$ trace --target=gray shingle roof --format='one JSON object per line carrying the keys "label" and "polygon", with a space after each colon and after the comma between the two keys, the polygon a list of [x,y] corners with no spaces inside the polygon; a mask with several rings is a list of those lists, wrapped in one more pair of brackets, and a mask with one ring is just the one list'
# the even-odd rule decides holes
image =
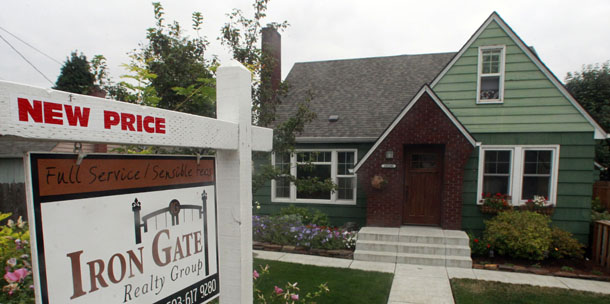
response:
{"label": "gray shingle roof", "polygon": [[[358,138],[377,138],[423,85],[430,82],[453,57],[456,53],[440,53],[436,54],[406,55],[357,59],[296,63],[286,78],[289,88],[288,95],[283,98],[277,109],[277,122],[284,121],[296,111],[298,103],[306,100],[311,96],[310,108],[318,115],[298,137],[317,138],[339,137]],[[329,122],[329,115],[339,115],[337,122]]]}

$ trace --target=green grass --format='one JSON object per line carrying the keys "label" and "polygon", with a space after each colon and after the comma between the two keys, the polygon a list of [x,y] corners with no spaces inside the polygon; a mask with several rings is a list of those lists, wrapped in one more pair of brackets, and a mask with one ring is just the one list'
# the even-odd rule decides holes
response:
{"label": "green grass", "polygon": [[465,279],[452,279],[451,283],[453,294],[456,304],[487,303],[501,304],[506,303],[516,304],[523,303],[530,303],[543,304],[548,303],[575,304],[588,303],[586,304],[606,303],[610,303],[610,295],[604,295],[595,293],[556,288],[540,287],[527,285],[523,285]]}
{"label": "green grass", "polygon": [[297,281],[303,295],[308,292],[314,292],[321,283],[326,283],[331,292],[323,296],[315,301],[319,304],[329,303],[352,303],[383,304],[387,303],[388,298],[393,278],[393,274],[389,273],[371,272],[351,269],[313,266],[257,259],[254,259],[254,268],[260,270],[259,265],[269,265],[269,274],[262,278],[261,282],[257,282],[257,288],[264,291],[272,291],[275,285],[284,288],[287,282],[293,283]]}

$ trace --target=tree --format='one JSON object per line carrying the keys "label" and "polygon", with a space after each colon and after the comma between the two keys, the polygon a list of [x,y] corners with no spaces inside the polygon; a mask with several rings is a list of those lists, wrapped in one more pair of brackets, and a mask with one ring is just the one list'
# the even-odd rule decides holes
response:
{"label": "tree", "polygon": [[57,79],[54,89],[80,94],[90,94],[94,87],[95,76],[92,74],[90,65],[86,57],[82,52],[79,56],[77,49],[71,53],[71,55],[65,62],[61,69],[60,74]]}
{"label": "tree", "polygon": [[[280,85],[280,88],[276,90],[271,86],[271,72],[278,63],[272,55],[263,53],[262,48],[258,47],[262,32],[261,20],[266,17],[267,4],[270,0],[255,0],[253,5],[254,10],[254,14],[252,18],[246,17],[242,11],[238,9],[234,9],[228,16],[229,20],[221,29],[221,36],[219,39],[221,43],[229,48],[233,56],[233,58],[241,63],[252,72],[253,76],[252,97],[253,95],[253,118],[255,123],[260,126],[266,127],[271,125],[275,120],[275,110],[280,101],[277,97],[283,95],[287,89],[285,85]],[[266,25],[282,32],[288,27],[288,22],[284,21],[280,23],[272,22]]]}
{"label": "tree", "polygon": [[[309,109],[309,102],[313,96],[299,103],[297,111],[292,117],[282,122],[275,122],[276,110],[282,98],[289,89],[285,84],[281,84],[278,89],[273,88],[270,82],[273,68],[277,63],[271,54],[265,54],[259,44],[262,34],[262,21],[266,16],[267,5],[270,0],[255,0],[253,5],[254,15],[250,18],[246,17],[241,10],[235,9],[228,15],[229,21],[222,27],[220,40],[222,44],[229,48],[234,59],[241,63],[253,73],[252,95],[253,101],[253,120],[257,125],[267,127],[274,126],[273,152],[277,154],[290,153],[294,152],[296,143],[296,135],[304,131],[305,125],[313,120],[317,115]],[[266,160],[262,165],[257,166],[253,178],[253,192],[270,180],[279,178],[287,179],[296,184],[301,191],[312,193],[320,191],[334,191],[337,186],[330,179],[322,180],[315,178],[300,179],[272,165],[268,154],[260,153],[255,153],[255,159]],[[273,22],[266,25],[281,31],[285,30],[288,26],[287,20],[280,23]]]}
{"label": "tree", "polygon": [[[566,79],[566,87],[569,91],[591,115],[606,131],[610,131],[610,62],[606,62],[601,64],[583,66],[581,72],[568,73]],[[610,167],[610,140],[607,139],[598,141],[596,145],[596,160],[606,167]],[[610,179],[607,173],[602,178],[607,180]]]}
{"label": "tree", "polygon": [[164,17],[164,9],[160,3],[156,2],[153,5],[156,24],[147,30],[147,42],[131,53],[131,62],[125,66],[132,74],[123,77],[133,80],[130,82],[122,82],[121,87],[130,94],[127,101],[141,103],[166,109],[213,117],[215,116],[215,84],[214,73],[217,63],[214,56],[210,61],[204,58],[209,43],[206,37],[200,37],[199,32],[203,23],[203,16],[198,12],[192,13],[193,28],[197,34],[196,38],[184,37],[178,21],[166,25]]}

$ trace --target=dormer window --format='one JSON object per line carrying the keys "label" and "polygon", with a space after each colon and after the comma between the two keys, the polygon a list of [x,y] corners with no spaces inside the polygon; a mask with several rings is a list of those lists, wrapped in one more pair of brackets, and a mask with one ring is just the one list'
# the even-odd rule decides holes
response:
{"label": "dormer window", "polygon": [[479,48],[478,81],[478,86],[477,103],[503,103],[504,85],[504,72],[505,50],[505,46],[487,46]]}

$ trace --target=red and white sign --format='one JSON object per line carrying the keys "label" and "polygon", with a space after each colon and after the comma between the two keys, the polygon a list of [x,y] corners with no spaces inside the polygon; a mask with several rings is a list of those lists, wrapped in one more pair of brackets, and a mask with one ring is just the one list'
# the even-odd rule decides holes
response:
{"label": "red and white sign", "polygon": [[90,107],[50,101],[44,101],[39,98],[32,97],[28,98],[24,97],[16,96],[11,103],[13,112],[17,116],[18,122],[26,124],[38,124],[50,126],[56,125],[80,128],[86,128],[99,130],[103,129],[112,131],[141,132],[155,134],[166,134],[166,118],[147,115],[142,115],[126,112],[120,112],[108,110],[94,109]]}
{"label": "red and white sign", "polygon": [[222,149],[235,149],[237,145],[237,124],[205,117],[101,98],[27,86],[0,81],[0,135],[10,135],[22,138],[78,142],[152,145],[182,147],[212,147]]}

